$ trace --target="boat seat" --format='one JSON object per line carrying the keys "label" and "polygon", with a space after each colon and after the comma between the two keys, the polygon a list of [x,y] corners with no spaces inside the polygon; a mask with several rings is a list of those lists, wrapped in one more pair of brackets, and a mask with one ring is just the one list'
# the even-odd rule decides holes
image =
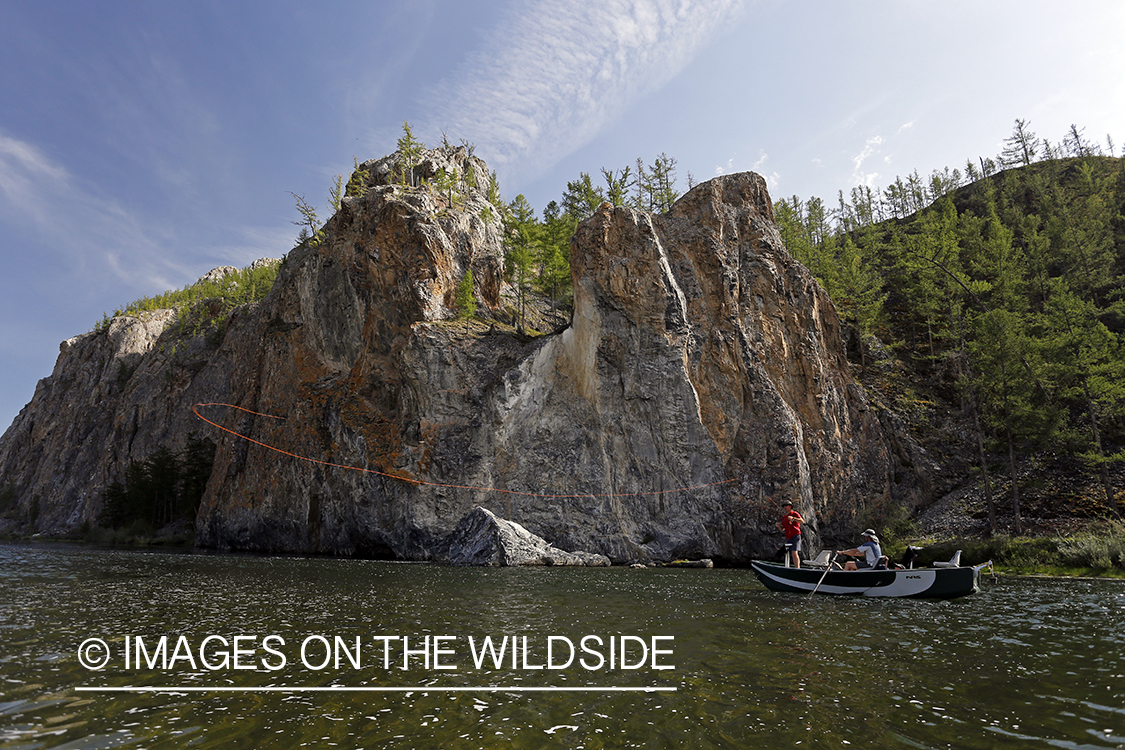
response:
{"label": "boat seat", "polygon": [[835,552],[831,550],[823,550],[814,558],[803,562],[803,566],[815,568],[827,568],[831,563]]}
{"label": "boat seat", "polygon": [[907,549],[899,563],[899,566],[908,569],[912,569],[918,554],[923,548],[919,546],[908,545]]}
{"label": "boat seat", "polygon": [[960,559],[962,550],[957,550],[948,562],[937,561],[933,563],[933,567],[946,568],[950,568],[961,567]]}

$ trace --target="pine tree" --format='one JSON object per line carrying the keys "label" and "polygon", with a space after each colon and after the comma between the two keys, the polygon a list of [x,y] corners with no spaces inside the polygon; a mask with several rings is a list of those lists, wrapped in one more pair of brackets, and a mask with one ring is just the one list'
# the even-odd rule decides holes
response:
{"label": "pine tree", "polygon": [[1097,146],[1089,142],[1084,135],[1085,128],[1078,128],[1076,124],[1072,124],[1063,140],[1063,147],[1070,156],[1079,157],[1088,157],[1096,154],[1098,150]]}
{"label": "pine tree", "polygon": [[1041,442],[1049,439],[1053,426],[1040,373],[1034,338],[1029,332],[1027,281],[1028,264],[1021,250],[1013,244],[1013,232],[1000,220],[993,193],[989,192],[986,217],[965,217],[965,225],[976,230],[976,236],[966,236],[967,262],[973,280],[971,286],[984,310],[976,320],[973,352],[978,368],[978,392],[981,396],[985,419],[1002,436],[1007,455],[1013,513],[1017,532],[1021,526],[1019,481],[1016,460],[1016,443]]}
{"label": "pine tree", "polygon": [[499,184],[496,172],[494,170],[489,176],[489,180],[487,190],[487,201],[503,216],[507,210],[507,206],[500,191]]}
{"label": "pine tree", "polygon": [[833,300],[838,300],[841,291],[838,262],[836,256],[838,242],[828,223],[827,213],[821,200],[815,197],[804,203],[797,195],[787,199],[781,199],[774,205],[776,221],[780,229],[783,241],[790,255],[807,267]]}
{"label": "pine tree", "polygon": [[990,536],[995,534],[997,525],[995,502],[993,498],[991,477],[985,448],[984,431],[981,419],[981,405],[976,386],[976,375],[973,369],[971,356],[968,349],[965,320],[965,308],[959,304],[954,304],[958,340],[959,385],[962,390],[970,412],[977,451],[977,457],[985,500],[988,519],[988,532]]}
{"label": "pine tree", "polygon": [[340,173],[334,176],[334,181],[329,194],[329,207],[333,214],[339,211],[342,204],[342,200],[344,188],[343,183],[343,178]]}
{"label": "pine tree", "polygon": [[598,208],[605,200],[605,196],[601,188],[594,186],[590,175],[585,172],[581,172],[578,180],[568,182],[563,197],[563,210],[578,221],[583,221],[591,217]]}
{"label": "pine tree", "polygon": [[412,130],[408,122],[403,121],[403,135],[397,140],[397,153],[399,160],[399,167],[400,171],[399,178],[402,185],[416,188],[414,169],[420,164],[422,155],[426,149],[424,143],[414,137]]}
{"label": "pine tree", "polygon": [[438,171],[433,182],[433,186],[438,194],[446,198],[447,204],[451,207],[455,206],[460,196],[455,190],[457,182],[455,176],[451,174],[442,166]]}
{"label": "pine tree", "polygon": [[296,202],[298,211],[302,218],[298,221],[291,222],[302,228],[298,238],[298,245],[308,242],[310,246],[319,245],[325,235],[320,227],[320,221],[315,209],[305,201],[302,195],[290,192]]}
{"label": "pine tree", "polygon": [[[863,340],[870,336],[881,317],[886,294],[883,290],[883,278],[872,261],[872,247],[861,248],[849,237],[845,237],[840,248],[839,265],[839,290],[837,306],[841,313],[841,317],[853,324]],[[866,365],[861,344],[861,367]]]}
{"label": "pine tree", "polygon": [[662,152],[651,166],[648,175],[651,187],[650,188],[652,211],[662,213],[668,212],[679,197],[679,193],[675,186],[676,180],[676,160]]}
{"label": "pine tree", "polygon": [[551,201],[544,210],[540,242],[540,283],[542,290],[551,297],[553,308],[557,312],[558,303],[568,297],[572,288],[572,280],[569,259],[569,243],[577,225],[575,218],[561,212],[556,201]]}
{"label": "pine tree", "polygon": [[1029,129],[1027,120],[1016,119],[1011,136],[1004,141],[1005,145],[1001,155],[1001,163],[1008,166],[1030,165],[1035,159],[1041,146],[1041,140]]}
{"label": "pine tree", "polygon": [[635,177],[633,185],[634,191],[633,207],[639,211],[652,212],[653,208],[651,181],[651,177],[649,173],[646,169],[642,159],[638,157],[635,162]]}
{"label": "pine tree", "polygon": [[1023,376],[1022,362],[1026,360],[1028,341],[1023,329],[1024,319],[1009,310],[993,309],[979,316],[976,321],[973,348],[974,359],[979,367],[977,390],[981,395],[987,422],[1002,435],[1007,454],[1013,516],[1017,533],[1021,530],[1020,488],[1016,460],[1016,443],[1023,433],[1021,429],[1033,414],[1034,406],[1027,397],[1035,391]]}
{"label": "pine tree", "polygon": [[915,313],[910,320],[920,318],[925,330],[925,343],[931,357],[936,359],[939,349],[939,340],[954,324],[952,301],[960,294],[951,276],[960,272],[959,247],[956,234],[957,212],[950,197],[942,198],[936,210],[926,213],[915,222],[916,232],[907,236],[900,242],[891,241],[890,246],[906,251],[896,260],[896,286],[908,300]]}
{"label": "pine tree", "polygon": [[813,262],[812,242],[808,234],[804,218],[804,204],[798,196],[794,195],[790,199],[782,198],[775,202],[774,207],[775,220],[780,231],[784,245],[792,257],[811,269]]}
{"label": "pine tree", "polygon": [[627,206],[629,190],[633,184],[630,167],[628,166],[618,171],[608,170],[603,167],[601,171],[606,183],[605,198],[615,206]]}
{"label": "pine tree", "polygon": [[345,188],[345,197],[362,197],[367,191],[367,181],[369,178],[369,171],[361,168],[357,158],[353,156],[354,168]]}
{"label": "pine tree", "polygon": [[179,486],[177,490],[177,516],[194,519],[212,472],[216,445],[208,438],[199,438],[192,432],[188,437],[184,450],[180,454]]}
{"label": "pine tree", "polygon": [[466,335],[469,331],[469,321],[476,313],[476,302],[474,292],[474,281],[472,269],[467,269],[458,285],[455,301],[458,317],[466,322]]}
{"label": "pine tree", "polygon": [[517,297],[517,328],[522,332],[525,326],[526,304],[530,284],[534,276],[534,266],[537,253],[537,239],[538,229],[533,210],[524,195],[519,194],[509,206],[506,223],[507,242],[506,267],[510,277],[515,282]]}

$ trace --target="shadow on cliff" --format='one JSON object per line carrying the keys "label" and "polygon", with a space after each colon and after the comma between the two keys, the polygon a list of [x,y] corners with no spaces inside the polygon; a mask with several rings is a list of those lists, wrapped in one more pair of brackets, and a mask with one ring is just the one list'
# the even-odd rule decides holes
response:
{"label": "shadow on cliff", "polygon": [[[531,304],[506,271],[509,240],[486,165],[463,148],[440,148],[408,164],[398,154],[360,164],[338,211],[319,233],[288,254],[267,297],[232,309],[203,337],[148,319],[114,320],[108,331],[67,342],[54,371],[0,442],[0,468],[15,523],[25,523],[34,502],[37,529],[60,534],[100,518],[106,489],[128,465],[163,447],[178,449],[201,424],[191,416],[192,404],[221,403],[239,407],[209,416],[251,441],[217,433],[214,463],[196,515],[196,544],[219,549],[436,560],[447,557],[449,533],[463,516],[481,504],[564,550],[587,550],[620,562],[708,558],[732,565],[774,552],[774,524],[783,498],[798,504],[813,537],[847,535],[865,512],[925,497],[937,470],[852,378],[834,306],[806,269],[790,257],[781,240],[764,180],[753,173],[725,175],[692,188],[667,214],[654,215],[605,204],[576,230],[569,246],[574,305]],[[458,314],[470,278],[473,316]],[[130,377],[114,379],[126,361]]]}

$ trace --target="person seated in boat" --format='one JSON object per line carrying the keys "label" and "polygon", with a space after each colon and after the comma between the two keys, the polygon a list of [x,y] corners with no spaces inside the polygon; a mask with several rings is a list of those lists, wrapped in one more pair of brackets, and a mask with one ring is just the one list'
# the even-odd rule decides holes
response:
{"label": "person seated in boat", "polygon": [[863,569],[873,569],[877,567],[881,557],[883,557],[879,540],[873,529],[867,529],[862,534],[864,541],[857,547],[842,551],[838,551],[837,554],[857,558],[846,562],[844,569],[852,571]]}

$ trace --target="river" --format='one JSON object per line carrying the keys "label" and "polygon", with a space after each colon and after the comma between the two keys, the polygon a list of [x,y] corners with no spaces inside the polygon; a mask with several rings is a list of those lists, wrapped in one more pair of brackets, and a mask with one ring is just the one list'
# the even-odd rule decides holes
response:
{"label": "river", "polygon": [[416,747],[565,748],[1125,748],[1125,581],[1000,578],[973,596],[947,602],[799,596],[769,592],[743,569],[474,569],[342,559],[100,550],[82,547],[12,544],[0,548],[0,748]]}

